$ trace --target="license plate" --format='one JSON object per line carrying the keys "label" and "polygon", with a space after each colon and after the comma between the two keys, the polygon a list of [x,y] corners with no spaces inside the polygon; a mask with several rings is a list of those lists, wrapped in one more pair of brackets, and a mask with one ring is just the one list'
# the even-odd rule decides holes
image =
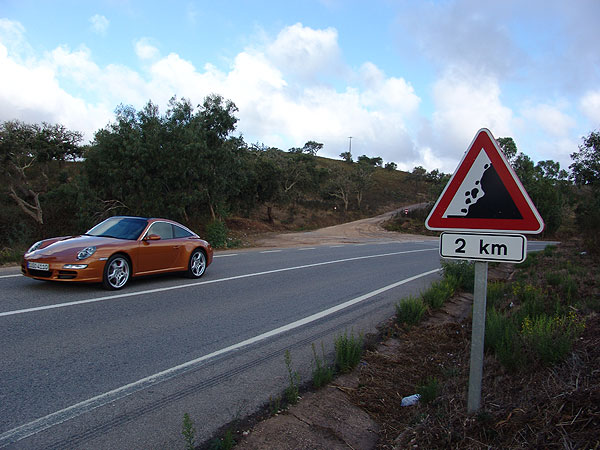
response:
{"label": "license plate", "polygon": [[28,262],[27,267],[30,269],[38,270],[42,270],[46,271],[49,270],[49,265],[50,264],[46,263]]}

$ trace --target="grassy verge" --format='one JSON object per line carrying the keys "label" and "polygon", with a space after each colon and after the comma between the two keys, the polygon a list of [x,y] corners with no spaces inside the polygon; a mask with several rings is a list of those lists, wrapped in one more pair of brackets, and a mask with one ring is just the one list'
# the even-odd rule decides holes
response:
{"label": "grassy verge", "polygon": [[[361,369],[360,386],[351,396],[353,403],[363,406],[381,427],[379,448],[527,448],[600,448],[600,439],[597,432],[600,426],[600,380],[598,370],[600,366],[600,262],[572,244],[547,249],[531,256],[516,269],[510,282],[489,282],[485,345],[486,353],[482,393],[482,409],[478,415],[467,415],[466,407],[469,370],[470,318],[460,323],[445,323],[435,326],[409,326],[406,317],[416,316],[405,311],[419,308],[402,309],[403,303],[423,304],[431,311],[431,306],[423,300],[408,299],[398,305],[394,328],[398,344],[393,356],[370,352],[364,354],[365,367]],[[420,393],[422,401],[411,407],[400,407],[401,397]],[[455,270],[445,270],[444,279]]]}

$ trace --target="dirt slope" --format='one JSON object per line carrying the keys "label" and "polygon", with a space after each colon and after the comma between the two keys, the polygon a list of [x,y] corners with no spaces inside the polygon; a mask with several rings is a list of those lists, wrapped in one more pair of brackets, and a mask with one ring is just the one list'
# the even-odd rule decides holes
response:
{"label": "dirt slope", "polygon": [[297,232],[274,234],[270,234],[257,238],[253,243],[258,247],[276,247],[283,248],[288,247],[318,245],[330,245],[356,243],[362,243],[377,240],[390,240],[405,241],[431,239],[438,239],[435,237],[416,235],[387,231],[381,227],[381,224],[395,215],[405,209],[412,210],[422,207],[426,204],[411,205],[373,217],[324,228],[308,232]]}

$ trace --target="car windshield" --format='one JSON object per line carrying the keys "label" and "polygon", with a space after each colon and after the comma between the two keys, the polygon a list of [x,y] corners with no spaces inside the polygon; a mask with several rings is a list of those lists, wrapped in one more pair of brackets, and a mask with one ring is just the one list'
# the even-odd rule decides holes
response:
{"label": "car windshield", "polygon": [[88,231],[86,235],[102,237],[107,237],[131,240],[136,240],[147,225],[147,220],[140,218],[132,218],[115,217],[105,220]]}

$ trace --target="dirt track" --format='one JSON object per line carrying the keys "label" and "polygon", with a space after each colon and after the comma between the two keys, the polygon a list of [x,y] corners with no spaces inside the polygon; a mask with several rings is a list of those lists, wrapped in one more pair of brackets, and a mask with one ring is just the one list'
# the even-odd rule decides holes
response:
{"label": "dirt track", "polygon": [[289,247],[313,245],[360,243],[376,240],[386,239],[398,241],[405,241],[431,239],[437,239],[437,237],[432,237],[387,231],[381,227],[381,224],[395,215],[405,209],[411,210],[419,208],[424,204],[415,204],[377,216],[307,232],[298,232],[275,234],[261,237],[254,242],[257,247]]}

